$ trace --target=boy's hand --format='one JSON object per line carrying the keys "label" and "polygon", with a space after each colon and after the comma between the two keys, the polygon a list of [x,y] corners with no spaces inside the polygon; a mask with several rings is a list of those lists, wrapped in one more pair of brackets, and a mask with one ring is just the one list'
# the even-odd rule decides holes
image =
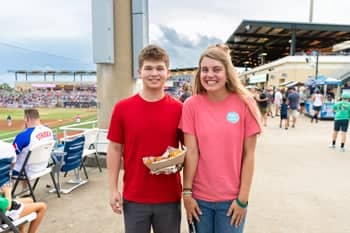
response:
{"label": "boy's hand", "polygon": [[110,201],[110,205],[113,211],[114,212],[118,214],[121,214],[122,212],[123,202],[122,197],[120,193],[121,192],[115,192],[111,194]]}

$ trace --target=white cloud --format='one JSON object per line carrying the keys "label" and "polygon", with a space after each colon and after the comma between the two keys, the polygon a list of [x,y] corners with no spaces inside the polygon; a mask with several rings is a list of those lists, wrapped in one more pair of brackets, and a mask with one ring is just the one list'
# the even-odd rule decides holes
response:
{"label": "white cloud", "polygon": [[[189,65],[195,65],[200,52],[207,44],[220,41],[225,42],[243,19],[286,21],[298,21],[304,22],[308,21],[309,11],[309,0],[213,0],[149,0],[150,11],[150,40],[167,47],[174,56],[172,64],[176,67]],[[9,0],[1,1],[0,12],[0,44],[5,43],[66,57],[82,60],[90,63],[92,58],[91,53],[91,0]],[[314,23],[325,23],[349,24],[350,16],[347,11],[350,7],[350,0],[319,0],[314,2]]]}
{"label": "white cloud", "polygon": [[74,1],[64,0],[55,1],[39,0],[12,0],[10,1],[2,1],[0,9],[1,40],[4,40],[8,42],[15,41],[48,39],[73,38],[80,38],[90,36],[91,30],[91,10],[90,1],[82,0],[72,0]]}
{"label": "white cloud", "polygon": [[[260,20],[285,21],[308,22],[309,18],[309,0],[295,0],[291,1],[277,0],[214,0],[178,0],[174,1],[154,0],[149,0],[150,8],[150,22],[155,24],[160,23],[173,28],[179,32],[185,34],[191,38],[198,34],[216,36],[225,42],[243,19]],[[350,9],[350,0],[338,0],[334,1],[324,0],[314,1],[314,23],[349,24],[350,20],[350,16],[346,9]]]}

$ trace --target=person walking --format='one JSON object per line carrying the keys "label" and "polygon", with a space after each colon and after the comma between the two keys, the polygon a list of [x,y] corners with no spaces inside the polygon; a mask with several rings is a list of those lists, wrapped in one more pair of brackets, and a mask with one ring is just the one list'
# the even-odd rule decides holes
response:
{"label": "person walking", "polygon": [[282,102],[283,97],[281,92],[279,88],[277,88],[275,93],[274,96],[275,111],[275,115],[278,116],[280,115],[280,109]]}
{"label": "person walking", "polygon": [[[178,127],[180,121],[182,109],[182,103],[166,94],[164,90],[165,82],[170,77],[169,64],[169,56],[165,50],[155,45],[148,45],[139,54],[138,74],[143,84],[141,91],[133,96],[119,101],[114,108],[111,119],[107,138],[110,140],[107,153],[107,162],[110,198],[110,206],[115,213],[124,215],[125,233],[149,233],[152,227],[154,233],[180,233],[181,211],[181,195],[182,187],[179,173],[154,175],[150,171],[143,163],[143,157],[160,155],[164,153],[169,145],[177,148],[182,135]],[[121,165],[123,160],[124,175],[122,196],[118,182]]]}
{"label": "person walking", "polygon": [[12,118],[10,114],[9,114],[6,119],[7,121],[8,128],[9,127],[13,126],[12,125]]}
{"label": "person walking", "polygon": [[284,121],[284,128],[287,130],[289,126],[288,125],[288,107],[287,100],[288,99],[284,98],[282,99],[282,103],[280,107],[280,123],[279,127],[282,128],[282,125]]}
{"label": "person walking", "polygon": [[295,127],[297,118],[299,114],[298,110],[299,106],[299,102],[300,98],[294,87],[290,87],[288,91],[287,101],[288,105],[288,123],[286,124],[290,125],[289,122],[290,122],[290,118],[292,118],[292,123],[291,127],[293,128]]}
{"label": "person walking", "polygon": [[299,103],[300,105],[300,114],[304,114],[305,112],[305,104],[307,101],[307,97],[305,93],[305,89],[301,87],[299,91],[299,95],[300,99]]}
{"label": "person walking", "polygon": [[341,131],[341,138],[340,151],[343,152],[345,151],[344,145],[345,145],[347,131],[348,129],[350,114],[350,102],[349,104],[350,95],[346,93],[342,93],[342,100],[339,101],[334,104],[333,108],[334,114],[335,112],[334,121],[334,130],[332,134],[332,143],[330,144],[330,148],[334,148],[336,147],[336,143],[338,132]]}
{"label": "person walking", "polygon": [[311,124],[315,120],[316,123],[318,123],[318,116],[322,108],[324,102],[324,98],[322,94],[321,94],[319,89],[317,89],[314,94],[313,94],[311,99],[312,101],[312,107],[314,112],[312,117],[311,120]]}
{"label": "person walking", "polygon": [[199,60],[199,68],[195,78],[194,95],[185,102],[180,127],[184,133],[185,144],[188,150],[185,160],[183,179],[183,199],[189,224],[194,223],[197,233],[239,233],[243,232],[248,204],[249,196],[254,170],[254,161],[257,136],[261,131],[259,111],[253,98],[249,91],[244,88],[240,81],[232,64],[228,47],[222,44],[210,47],[204,51]]}
{"label": "person walking", "polygon": [[265,92],[259,89],[258,88],[257,93],[254,97],[257,102],[258,107],[261,115],[261,121],[264,126],[267,126],[268,108],[268,98],[265,93]]}

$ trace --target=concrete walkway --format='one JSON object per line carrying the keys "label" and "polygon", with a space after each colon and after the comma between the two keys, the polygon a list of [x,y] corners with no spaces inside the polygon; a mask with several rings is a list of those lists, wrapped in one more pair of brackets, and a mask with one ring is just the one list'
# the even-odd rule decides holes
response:
{"label": "concrete walkway", "polygon": [[[333,121],[323,121],[316,124],[311,124],[308,118],[302,116],[298,120],[296,127],[285,130],[278,127],[279,118],[269,119],[268,126],[259,138],[256,162],[256,170],[249,202],[249,211],[245,233],[350,233],[350,223],[349,219],[350,207],[350,143],[347,152],[341,152],[337,149],[328,149],[332,130]],[[53,194],[48,194],[46,185],[50,180],[42,180],[37,187],[38,199],[47,202],[49,209],[40,229],[39,233],[123,233],[123,221],[121,216],[113,214],[108,205],[107,170],[100,174],[96,168],[89,168],[90,179],[88,184],[59,199]],[[182,233],[187,232],[184,214],[183,216]]]}

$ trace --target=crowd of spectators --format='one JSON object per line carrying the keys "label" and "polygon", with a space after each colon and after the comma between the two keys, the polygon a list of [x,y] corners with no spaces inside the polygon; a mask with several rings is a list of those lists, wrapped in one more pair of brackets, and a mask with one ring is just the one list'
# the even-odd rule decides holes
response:
{"label": "crowd of spectators", "polygon": [[38,89],[27,91],[18,91],[0,90],[0,107],[64,107],[96,107],[96,102],[97,98],[96,94],[96,90],[60,90]]}

